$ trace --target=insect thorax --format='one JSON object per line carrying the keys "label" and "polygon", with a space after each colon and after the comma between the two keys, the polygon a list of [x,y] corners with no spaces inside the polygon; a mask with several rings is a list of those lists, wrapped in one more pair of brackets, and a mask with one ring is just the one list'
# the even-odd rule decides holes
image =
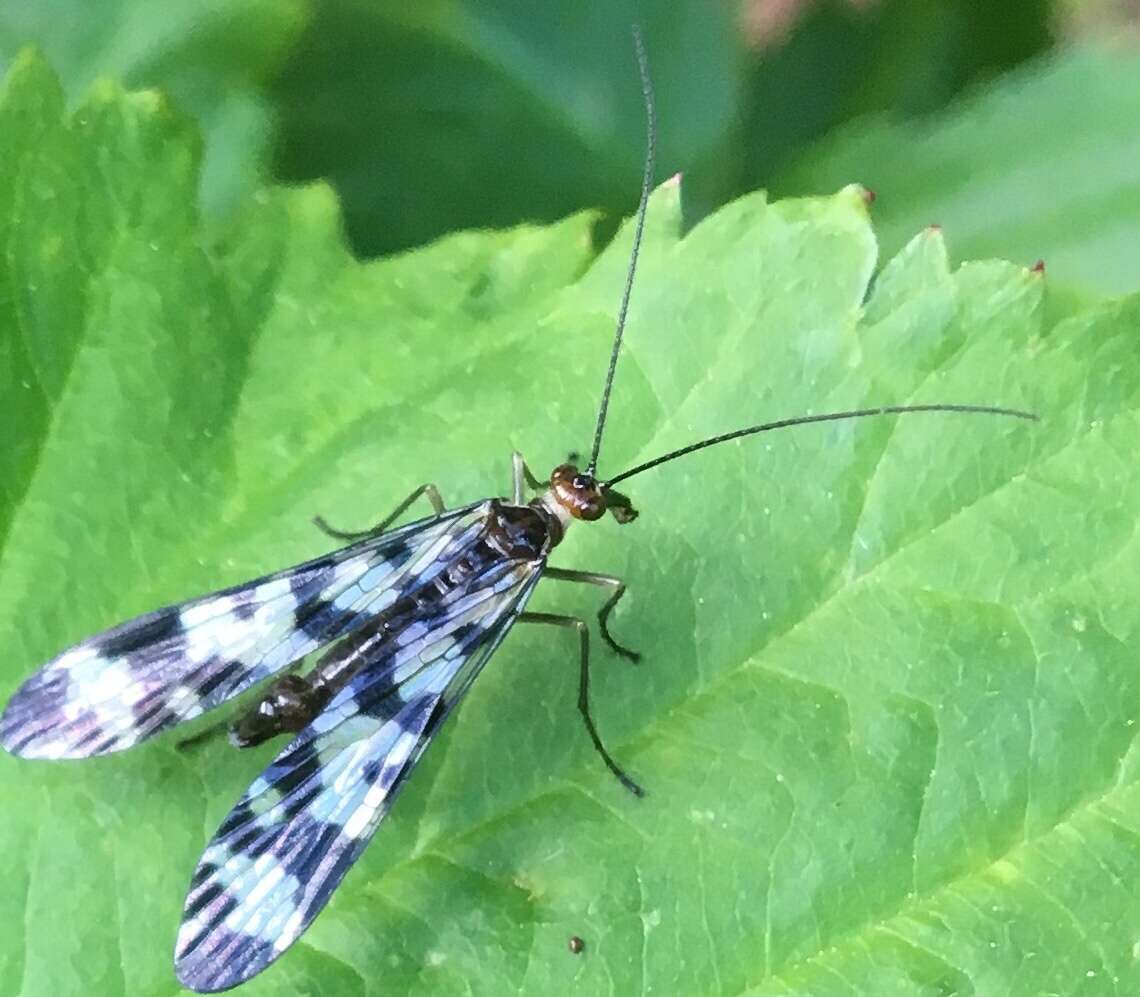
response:
{"label": "insect thorax", "polygon": [[514,560],[536,560],[544,557],[563,539],[565,528],[562,517],[540,497],[527,505],[516,505],[492,499],[486,535],[487,542],[505,557]]}

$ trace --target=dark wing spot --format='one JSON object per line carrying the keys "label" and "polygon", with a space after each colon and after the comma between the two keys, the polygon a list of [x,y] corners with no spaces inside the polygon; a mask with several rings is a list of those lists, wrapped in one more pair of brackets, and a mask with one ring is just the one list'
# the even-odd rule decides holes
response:
{"label": "dark wing spot", "polygon": [[312,751],[300,757],[291,765],[289,769],[273,781],[274,788],[284,795],[287,796],[314,776],[318,774],[322,766],[316,752]]}
{"label": "dark wing spot", "polygon": [[28,679],[17,694],[21,704],[25,706],[35,698],[44,704],[58,704],[72,697],[74,691],[71,687],[70,672],[62,670],[39,671]]}
{"label": "dark wing spot", "polygon": [[163,730],[180,721],[182,717],[170,708],[168,688],[160,686],[151,690],[131,707],[134,726],[138,730],[152,733]]}
{"label": "dark wing spot", "polygon": [[298,821],[295,839],[307,843],[307,847],[289,850],[288,854],[281,855],[281,859],[286,870],[302,884],[306,884],[317,874],[318,868],[322,861],[334,847],[343,834],[343,827],[339,824],[318,822],[306,817],[301,817]]}
{"label": "dark wing spot", "polygon": [[255,615],[256,608],[251,599],[246,598],[236,600],[233,606],[233,613],[236,618],[243,621],[251,619]]}
{"label": "dark wing spot", "polygon": [[366,839],[352,839],[339,853],[317,884],[317,888],[308,904],[308,912],[315,913],[321,909],[349,869],[360,855],[367,843]]}
{"label": "dark wing spot", "polygon": [[[215,881],[199,889],[195,895],[192,891],[192,898],[188,902],[184,912],[184,919],[190,919],[194,917],[222,894],[224,888],[222,884]],[[215,870],[215,867],[207,866],[211,873]],[[198,878],[199,873],[195,873],[195,879]]]}
{"label": "dark wing spot", "polygon": [[329,572],[334,568],[338,562],[334,555],[326,555],[291,571],[288,576],[290,590],[297,602],[306,602],[327,583]]}
{"label": "dark wing spot", "polygon": [[102,754],[112,750],[118,745],[120,739],[118,734],[109,734],[92,747],[91,754],[96,755]]}
{"label": "dark wing spot", "polygon": [[332,603],[322,599],[316,599],[305,605],[298,606],[294,613],[294,627],[315,640],[320,640],[322,634],[328,623],[328,618],[332,609]]}
{"label": "dark wing spot", "polygon": [[[209,923],[205,924],[199,932],[184,943],[180,943],[175,953],[176,963],[180,964],[193,954],[211,934],[224,933],[229,939],[237,936],[219,927],[237,906],[238,900],[229,895],[218,910],[212,914]],[[217,961],[211,960],[205,963],[205,969],[201,974],[197,970],[183,974],[183,965],[176,965],[179,979],[196,989],[207,985],[206,975],[217,967]],[[219,946],[215,943],[212,948],[216,950]],[[184,923],[190,919],[184,916]]]}
{"label": "dark wing spot", "polygon": [[179,981],[192,990],[209,993],[231,989],[262,970],[276,957],[272,942],[245,932],[233,932],[220,926],[209,932],[210,944],[195,956],[194,953],[204,937],[197,938],[184,950],[176,953],[175,971]]}
{"label": "dark wing spot", "polygon": [[308,599],[311,589],[312,575],[307,572],[298,572],[289,578],[291,595],[299,602],[303,602]]}
{"label": "dark wing spot", "polygon": [[398,715],[406,704],[400,694],[398,687],[394,687],[386,681],[378,681],[355,692],[355,702],[359,713],[373,718],[385,724]]}
{"label": "dark wing spot", "polygon": [[256,823],[246,829],[228,844],[234,854],[239,854],[249,859],[256,859],[267,851],[274,842],[274,835],[267,832],[267,828]]}
{"label": "dark wing spot", "polygon": [[233,832],[253,818],[250,801],[242,800],[232,809],[218,829],[217,837],[223,837]]}
{"label": "dark wing spot", "polygon": [[309,738],[296,744],[289,745],[285,753],[266,770],[264,777],[269,784],[276,786],[279,779],[298,766],[310,764],[316,758],[318,747],[315,739]]}
{"label": "dark wing spot", "polygon": [[239,661],[230,661],[224,664],[216,659],[212,659],[204,670],[211,673],[197,685],[197,691],[203,699],[207,698],[223,683],[232,677],[235,671],[243,667],[243,663]]}
{"label": "dark wing spot", "polygon": [[367,616],[337,608],[330,600],[317,599],[297,608],[294,613],[294,625],[297,630],[301,631],[317,645],[325,644],[359,627],[367,620]]}
{"label": "dark wing spot", "polygon": [[199,887],[205,882],[212,877],[219,867],[215,863],[209,862],[202,862],[195,871],[195,872],[190,884],[190,888],[191,892]]}
{"label": "dark wing spot", "polygon": [[93,726],[72,742],[71,746],[73,750],[78,751],[89,748],[105,733],[97,726]]}
{"label": "dark wing spot", "polygon": [[472,653],[477,645],[489,631],[482,621],[473,621],[457,627],[450,633],[455,643],[452,653],[467,655]]}
{"label": "dark wing spot", "polygon": [[138,729],[151,733],[156,733],[167,729],[180,721],[181,717],[172,711],[162,702],[151,707],[148,711],[140,713],[136,710],[134,716],[134,724]]}
{"label": "dark wing spot", "polygon": [[422,740],[428,740],[434,737],[436,732],[446,713],[444,709],[440,709],[441,700],[432,700],[431,705],[432,713],[424,724],[420,736]]}
{"label": "dark wing spot", "polygon": [[183,636],[184,632],[178,607],[168,607],[150,613],[108,631],[94,640],[95,645],[103,656],[111,659],[126,656],[143,648],[177,639]]}
{"label": "dark wing spot", "polygon": [[377,783],[384,768],[384,758],[375,758],[366,763],[362,771],[363,781],[368,785],[373,785]]}
{"label": "dark wing spot", "polygon": [[398,540],[393,540],[385,544],[382,550],[383,558],[387,561],[395,566],[399,566],[405,563],[412,555],[414,549],[402,538]]}
{"label": "dark wing spot", "polygon": [[285,799],[282,804],[284,821],[291,821],[308,808],[316,798],[322,793],[323,789],[322,785],[312,785],[304,792],[295,794]]}

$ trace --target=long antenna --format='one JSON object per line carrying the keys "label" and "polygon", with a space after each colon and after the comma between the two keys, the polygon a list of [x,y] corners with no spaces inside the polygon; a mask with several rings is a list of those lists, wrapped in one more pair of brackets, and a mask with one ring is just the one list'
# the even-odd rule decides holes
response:
{"label": "long antenna", "polygon": [[1013,417],[1037,422],[1039,418],[1036,414],[1025,411],[993,406],[982,406],[958,404],[923,404],[908,406],[888,406],[795,417],[760,424],[705,439],[667,453],[623,472],[603,483],[601,487],[605,489],[652,468],[697,451],[725,442],[765,432],[794,426],[859,418],[899,414],[940,412],[986,414]]}
{"label": "long antenna", "polygon": [[647,146],[640,202],[637,215],[635,233],[623,296],[621,301],[613,344],[599,409],[591,453],[586,473],[592,476],[595,472],[618,358],[621,346],[643,232],[648,201],[653,176],[656,136],[654,97],[647,59],[640,28],[634,24],[632,32],[647,119]]}

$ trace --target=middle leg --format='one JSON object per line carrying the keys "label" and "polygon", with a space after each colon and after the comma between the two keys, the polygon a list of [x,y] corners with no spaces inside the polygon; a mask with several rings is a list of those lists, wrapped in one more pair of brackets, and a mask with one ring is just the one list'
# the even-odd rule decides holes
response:
{"label": "middle leg", "polygon": [[640,653],[618,643],[611,635],[608,628],[608,617],[627,590],[625,583],[616,576],[584,571],[546,567],[543,577],[553,579],[593,585],[609,589],[613,592],[598,612],[599,629],[603,639],[614,652],[634,663],[640,660]]}

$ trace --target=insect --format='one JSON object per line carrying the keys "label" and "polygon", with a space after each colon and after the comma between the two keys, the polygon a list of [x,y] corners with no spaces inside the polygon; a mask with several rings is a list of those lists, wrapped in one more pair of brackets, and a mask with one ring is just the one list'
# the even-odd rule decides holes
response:
{"label": "insect", "polygon": [[[549,559],[573,524],[611,516],[621,525],[636,519],[634,504],[615,486],[661,465],[729,440],[808,423],[922,412],[987,413],[1034,420],[1030,413],[992,406],[935,404],[852,410],[759,423],[693,443],[606,478],[596,472],[653,177],[655,123],[652,91],[642,40],[635,30],[634,40],[647,115],[648,145],[632,251],[588,461],[564,463],[541,482],[515,453],[512,494],[447,509],[435,485],[423,484],[372,530],[350,534],[317,524],[345,545],[328,555],[233,588],[145,614],[78,644],[47,663],[15,692],[0,719],[0,740],[10,753],[28,758],[60,759],[102,755],[124,749],[212,710],[264,680],[271,680],[255,706],[230,725],[230,739],[241,748],[285,734],[293,736],[222,821],[193,874],[176,943],[175,970],[183,984],[202,993],[230,989],[265,969],[307,929],[363,850],[434,735],[516,622],[570,628],[579,638],[579,710],[592,745],[612,774],[635,795],[643,790],[607,751],[591,714],[589,694],[589,626],[580,618],[527,611],[528,600],[541,578],[599,586],[608,593],[596,616],[601,639],[619,656],[637,658],[611,635],[608,620],[626,588],[617,577],[550,566]],[[433,514],[403,527],[392,526],[421,497],[432,504]],[[321,652],[306,675],[292,666]]]}
{"label": "insect", "polygon": [[569,950],[573,955],[581,954],[585,948],[585,944],[583,940],[580,936],[574,935],[569,938],[568,945]]}

